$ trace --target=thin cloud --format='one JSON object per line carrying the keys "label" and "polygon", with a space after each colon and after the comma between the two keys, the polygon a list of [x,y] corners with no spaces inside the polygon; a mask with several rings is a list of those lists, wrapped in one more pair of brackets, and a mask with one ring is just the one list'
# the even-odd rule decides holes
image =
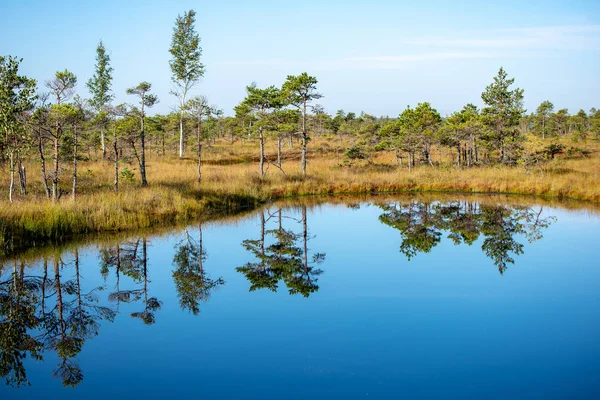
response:
{"label": "thin cloud", "polygon": [[289,60],[272,59],[239,61],[227,61],[216,63],[221,66],[238,67],[264,67],[274,69],[290,69],[290,68],[311,70],[354,69],[395,69],[403,67],[410,63],[441,60],[480,59],[498,58],[502,56],[501,54],[478,52],[430,52],[425,53],[373,56],[362,56],[352,57],[336,60],[328,60],[308,62]]}
{"label": "thin cloud", "polygon": [[282,67],[286,67],[294,63],[294,61],[279,59],[266,59],[264,60],[254,60],[232,61],[221,61],[216,63],[217,65],[222,66],[261,66],[276,67],[280,66]]}
{"label": "thin cloud", "polygon": [[[575,26],[565,25],[500,29],[482,32],[464,32],[453,37],[443,36],[413,38],[402,41],[404,45],[400,54],[349,57],[340,59],[320,60],[299,60],[277,59],[226,61],[216,63],[223,67],[257,67],[280,70],[308,70],[315,71],[322,70],[361,69],[366,70],[389,69],[400,69],[412,63],[432,61],[482,59],[517,57],[543,57],[555,50],[582,51],[600,51],[600,25],[591,25]],[[418,46],[420,51],[415,51],[411,46]]]}
{"label": "thin cloud", "polygon": [[464,33],[457,37],[449,38],[445,36],[422,37],[409,39],[402,41],[408,45],[413,45],[431,47],[460,48],[532,49],[600,50],[600,25],[586,25],[582,26],[550,26],[502,29],[492,31]]}
{"label": "thin cloud", "polygon": [[499,54],[473,52],[433,52],[429,53],[407,54],[400,55],[388,56],[356,57],[348,58],[347,61],[368,62],[393,63],[404,62],[438,60],[463,59],[495,58],[499,57]]}

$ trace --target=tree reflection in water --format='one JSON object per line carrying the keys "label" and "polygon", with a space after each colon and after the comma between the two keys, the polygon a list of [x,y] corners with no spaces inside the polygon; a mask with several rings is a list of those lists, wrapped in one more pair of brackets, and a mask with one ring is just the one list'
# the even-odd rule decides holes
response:
{"label": "tree reflection in water", "polygon": [[68,280],[63,275],[63,270],[67,269],[60,254],[55,254],[52,258],[52,270],[49,271],[48,258],[43,259],[43,276],[26,275],[26,263],[13,261],[14,267],[10,278],[0,282],[0,375],[5,378],[7,384],[15,386],[29,384],[22,361],[29,355],[35,359],[42,360],[42,350],[53,350],[61,360],[54,371],[54,376],[62,381],[63,385],[74,387],[82,381],[83,374],[75,359],[81,350],[86,340],[98,334],[99,322],[105,319],[110,321],[114,319],[115,313],[112,309],[98,304],[97,287],[85,293],[81,286],[79,252],[75,250],[70,270],[75,274]]}
{"label": "tree reflection in water", "polygon": [[[283,281],[290,294],[299,294],[306,297],[320,289],[316,282],[323,271],[316,267],[325,261],[325,253],[316,253],[309,257],[308,242],[311,238],[308,232],[308,222],[306,206],[301,206],[301,219],[284,216],[280,207],[275,214],[270,214],[266,219],[264,210],[260,212],[260,234],[259,239],[250,239],[242,241],[242,246],[253,255],[257,261],[247,263],[243,266],[235,269],[246,276],[251,285],[249,290],[266,289],[277,292],[279,282]],[[301,233],[296,233],[290,229],[285,229],[283,225],[284,218],[301,225],[302,229]],[[277,218],[277,225],[275,229],[266,230],[266,223],[273,218]],[[267,241],[272,243],[267,245]]]}
{"label": "tree reflection in water", "polygon": [[[143,237],[119,242],[99,248],[100,272],[105,284],[85,291],[82,284],[79,250],[63,252],[52,251],[33,263],[17,259],[0,263],[0,375],[8,385],[17,387],[29,384],[25,367],[25,359],[42,360],[45,351],[55,352],[59,359],[53,375],[66,386],[77,386],[85,376],[77,361],[86,341],[99,334],[102,321],[113,321],[123,302],[140,308],[129,315],[148,325],[153,325],[163,302],[151,295],[149,273],[148,239]],[[543,208],[519,207],[463,201],[441,203],[410,201],[378,205],[383,211],[378,220],[399,231],[401,239],[400,250],[409,260],[418,254],[429,252],[446,237],[456,245],[465,244],[470,246],[481,239],[481,249],[502,274],[525,249],[521,239],[531,242],[541,239],[544,231],[556,218],[543,216]],[[325,253],[311,253],[309,243],[313,237],[309,233],[309,220],[306,206],[293,209],[262,210],[259,214],[260,227],[258,238],[244,240],[241,245],[254,259],[235,269],[250,282],[249,291],[264,289],[276,291],[282,283],[290,294],[308,297],[319,290],[318,280],[323,272],[319,267],[325,260]],[[204,266],[207,256],[203,241],[202,225],[196,230],[185,229],[174,248],[172,276],[181,309],[198,316],[202,304],[207,302],[215,290],[225,284],[223,277],[212,278]],[[105,289],[109,294],[102,300],[99,295]],[[360,209],[355,203],[351,208]]]}
{"label": "tree reflection in water", "polygon": [[173,262],[176,267],[172,274],[178,295],[181,308],[187,310],[196,316],[200,311],[200,304],[209,300],[211,295],[212,291],[225,284],[224,278],[220,277],[216,279],[212,279],[206,272],[203,264],[207,256],[203,246],[202,226],[200,224],[199,229],[199,237],[197,241],[192,237],[188,229],[185,229],[185,233],[184,237],[175,247],[175,251]]}
{"label": "tree reflection in water", "polygon": [[419,253],[428,253],[439,243],[444,232],[457,245],[464,243],[470,246],[481,237],[483,237],[482,250],[493,262],[501,274],[505,272],[508,264],[514,264],[514,256],[523,254],[523,244],[518,241],[518,236],[522,234],[530,243],[543,238],[542,231],[557,219],[553,217],[542,217],[543,206],[536,210],[530,207],[511,207],[504,205],[490,205],[467,201],[443,203],[410,201],[405,203],[391,203],[380,206],[384,212],[378,217],[381,222],[400,231],[401,239],[400,250],[409,260]]}
{"label": "tree reflection in water", "polygon": [[42,360],[43,343],[35,333],[42,321],[38,313],[37,309],[40,298],[39,294],[43,284],[39,277],[25,276],[25,264],[14,260],[12,270],[9,274],[9,266],[7,265],[0,269],[0,277],[4,278],[0,284],[0,374],[5,380],[6,384],[18,387],[24,384],[29,384],[23,362],[28,355],[37,360]]}
{"label": "tree reflection in water", "polygon": [[[111,268],[115,268],[116,278],[116,291],[110,293],[108,297],[109,301],[117,304],[117,310],[120,303],[133,303],[143,300],[143,310],[130,313],[131,317],[138,318],[146,325],[150,325],[155,323],[155,312],[161,308],[161,302],[155,297],[149,297],[148,292],[148,259],[147,252],[148,242],[145,236],[134,241],[126,242],[110,248],[103,248],[101,251],[101,270],[103,275],[107,276],[108,272]],[[120,283],[120,274],[132,279],[134,284],[142,286],[132,289],[122,289],[119,287]]]}

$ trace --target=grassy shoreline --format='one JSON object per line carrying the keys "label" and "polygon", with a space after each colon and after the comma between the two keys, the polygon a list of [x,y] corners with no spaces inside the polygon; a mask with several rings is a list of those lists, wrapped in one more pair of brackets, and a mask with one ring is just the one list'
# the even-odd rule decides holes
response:
{"label": "grassy shoreline", "polygon": [[518,207],[529,206],[539,206],[574,211],[582,211],[600,212],[600,203],[553,198],[544,198],[537,196],[528,196],[508,194],[492,194],[432,192],[338,194],[308,195],[283,198],[273,201],[268,201],[254,208],[246,208],[232,214],[214,214],[200,219],[183,221],[170,224],[160,224],[149,227],[116,231],[105,231],[77,234],[58,240],[40,241],[33,246],[4,254],[0,253],[0,263],[17,256],[20,260],[30,260],[37,259],[42,255],[51,256],[59,252],[68,251],[77,248],[100,245],[109,245],[141,237],[162,237],[184,229],[197,223],[205,226],[236,223],[247,218],[251,218],[263,209],[298,207],[305,206],[309,209],[319,208],[325,205],[354,205],[364,203],[381,204],[406,200],[425,202],[473,201],[482,204],[501,204]]}
{"label": "grassy shoreline", "polygon": [[[210,219],[241,212],[275,200],[305,196],[341,194],[406,193],[467,194],[502,194],[534,196],[539,199],[562,199],[583,200],[592,207],[600,203],[600,158],[595,154],[589,158],[557,159],[545,164],[542,169],[525,169],[521,167],[479,167],[464,169],[449,165],[420,166],[410,171],[405,167],[395,167],[393,155],[383,152],[369,162],[362,162],[347,166],[330,154],[313,155],[309,160],[309,173],[305,178],[301,175],[296,160],[283,160],[284,173],[272,167],[261,180],[250,151],[233,155],[244,163],[224,165],[219,164],[219,156],[233,157],[215,149],[204,166],[202,183],[196,183],[196,162],[192,159],[165,159],[161,157],[149,157],[148,164],[149,187],[141,189],[136,181],[122,181],[119,194],[112,191],[112,169],[109,161],[89,161],[81,168],[79,176],[79,194],[74,202],[67,193],[57,204],[47,200],[42,190],[41,181],[34,176],[29,185],[30,193],[11,204],[6,200],[0,200],[0,253],[11,253],[50,242],[63,242],[77,235],[129,231]],[[27,171],[38,171],[39,165],[30,164]],[[129,168],[135,172],[135,164],[124,164]],[[68,170],[62,174],[66,182]]]}

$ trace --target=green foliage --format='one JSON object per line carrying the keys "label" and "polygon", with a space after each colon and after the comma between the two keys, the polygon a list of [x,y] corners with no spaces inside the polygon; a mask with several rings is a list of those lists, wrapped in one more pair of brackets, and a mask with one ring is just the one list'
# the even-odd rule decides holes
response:
{"label": "green foliage", "polygon": [[551,116],[554,109],[554,105],[549,101],[543,101],[536,110],[536,118],[537,128],[540,132],[543,138],[545,136],[548,128],[547,126],[549,122]]}
{"label": "green foliage", "polygon": [[501,162],[512,163],[515,161],[515,157],[521,137],[518,127],[521,119],[525,111],[523,107],[523,90],[518,88],[510,90],[510,88],[514,82],[514,78],[510,79],[504,69],[500,68],[498,75],[494,78],[494,82],[486,87],[481,96],[486,106],[482,111],[483,120],[493,131],[490,140],[495,147],[500,148],[501,152]]}
{"label": "green foliage", "polygon": [[274,123],[273,128],[273,133],[278,137],[283,137],[287,135],[291,135],[298,131],[298,126],[301,116],[299,111],[290,109],[278,109],[273,112],[272,117]]}
{"label": "green foliage", "polygon": [[70,103],[53,104],[50,109],[50,122],[59,121],[65,123],[75,123],[79,121],[82,121],[85,117],[82,109]]}
{"label": "green foliage", "polygon": [[438,138],[441,144],[453,148],[460,148],[467,146],[468,150],[467,164],[471,165],[475,163],[473,155],[476,148],[480,145],[487,132],[484,124],[482,123],[479,111],[475,105],[471,104],[466,104],[461,111],[454,113],[445,120],[438,134]]}
{"label": "green foliage", "polygon": [[594,135],[597,139],[600,138],[600,110],[594,109],[596,108],[592,108],[590,111],[590,133]]}
{"label": "green foliage", "polygon": [[46,87],[49,89],[56,99],[56,103],[59,104],[70,99],[73,95],[77,84],[77,77],[71,72],[66,69],[63,71],[56,71],[54,79],[50,80],[46,82]]}
{"label": "green foliage", "polygon": [[213,130],[209,129],[201,129],[202,122],[211,119],[218,110],[214,107],[209,106],[207,98],[204,96],[196,96],[188,101],[185,108],[188,113],[195,118],[196,122],[196,127],[198,131],[197,139],[201,140],[208,139],[210,135]]}
{"label": "green foliage", "polygon": [[549,158],[554,159],[555,155],[562,153],[564,151],[565,147],[563,144],[559,143],[552,143],[548,145],[547,145],[544,150],[546,154]]}
{"label": "green foliage", "polygon": [[264,89],[260,89],[254,84],[246,87],[247,95],[238,108],[236,112],[252,114],[258,121],[253,125],[257,128],[268,129],[274,129],[275,121],[271,118],[271,114],[280,109],[284,105],[281,90],[274,86],[270,86]]}
{"label": "green foliage", "polygon": [[148,93],[151,89],[152,85],[146,81],[140,83],[135,87],[128,88],[125,92],[129,95],[136,95],[140,97],[140,105],[142,110],[147,107],[151,107],[158,103],[158,98],[156,95]]}
{"label": "green foliage", "polygon": [[567,150],[567,155],[570,157],[587,157],[591,154],[589,149],[574,146],[570,146]]}
{"label": "green foliage", "polygon": [[304,108],[308,102],[324,97],[316,91],[316,86],[318,82],[317,78],[309,75],[305,72],[297,76],[288,75],[282,87],[283,97],[286,99],[287,103],[299,108]]}
{"label": "green foliage", "polygon": [[172,73],[172,82],[176,85],[182,93],[187,93],[204,74],[204,65],[199,61],[203,51],[200,46],[200,38],[194,27],[196,14],[194,10],[190,10],[185,12],[183,16],[178,16],[175,23],[171,44],[169,51],[173,58],[169,62]]}
{"label": "green foliage", "polygon": [[354,146],[347,148],[345,152],[344,153],[344,157],[346,161],[360,160],[367,159],[369,156],[362,146]]}
{"label": "green foliage", "polygon": [[112,101],[114,97],[111,93],[112,79],[112,75],[113,69],[110,65],[110,57],[107,53],[102,41],[101,40],[96,49],[96,62],[94,75],[88,81],[86,85],[91,95],[89,102],[96,110],[98,112],[102,111],[103,107]]}
{"label": "green foliage", "polygon": [[409,106],[400,114],[396,131],[398,133],[396,137],[400,148],[408,152],[413,159],[412,162],[414,165],[414,153],[418,151],[422,152],[429,161],[430,154],[430,148],[435,136],[441,122],[441,117],[436,109],[432,108],[429,102],[424,102],[417,105],[414,110]]}
{"label": "green foliage", "polygon": [[127,182],[133,183],[135,181],[135,177],[132,171],[130,171],[128,167],[126,167],[121,170],[120,175],[121,179]]}
{"label": "green foliage", "polygon": [[35,101],[37,97],[35,93],[36,87],[36,81],[19,74],[19,67],[22,60],[10,56],[6,57],[0,56],[0,144],[0,150],[4,149],[8,153],[18,152],[23,150],[29,145],[29,139],[24,129],[25,117],[25,113],[33,109]]}
{"label": "green foliage", "polygon": [[247,95],[242,104],[246,106],[246,110],[256,111],[256,112],[260,113],[279,108],[283,106],[283,100],[281,90],[272,85],[264,89],[260,89],[254,84],[246,87]]}
{"label": "green foliage", "polygon": [[302,145],[301,166],[303,175],[306,175],[306,166],[308,134],[307,121],[307,104],[314,100],[323,96],[315,90],[318,82],[316,78],[305,73],[297,76],[289,75],[283,85],[282,89],[282,93],[286,103],[295,107],[302,112],[302,121],[301,125],[302,141]]}
{"label": "green foliage", "polygon": [[35,95],[36,81],[19,74],[19,68],[22,60],[11,56],[6,57],[0,56],[0,117],[5,129],[10,122],[21,114],[32,109],[37,96]]}
{"label": "green foliage", "polygon": [[569,114],[567,109],[559,109],[556,113],[552,113],[550,117],[550,126],[553,134],[563,136],[567,134],[568,128]]}

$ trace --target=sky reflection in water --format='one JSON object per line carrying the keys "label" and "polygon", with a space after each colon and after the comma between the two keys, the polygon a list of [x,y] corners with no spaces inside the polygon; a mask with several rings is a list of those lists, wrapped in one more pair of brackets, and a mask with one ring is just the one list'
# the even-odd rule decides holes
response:
{"label": "sky reflection in water", "polygon": [[375,397],[594,397],[600,394],[600,346],[597,340],[600,329],[600,281],[596,245],[600,224],[597,215],[538,206],[508,206],[497,202],[389,200],[380,203],[266,208],[247,218],[227,224],[198,224],[168,235],[140,237],[55,252],[44,250],[38,256],[4,261],[0,276],[0,373],[8,382],[0,388],[1,398],[103,398],[111,396],[238,398]]}

